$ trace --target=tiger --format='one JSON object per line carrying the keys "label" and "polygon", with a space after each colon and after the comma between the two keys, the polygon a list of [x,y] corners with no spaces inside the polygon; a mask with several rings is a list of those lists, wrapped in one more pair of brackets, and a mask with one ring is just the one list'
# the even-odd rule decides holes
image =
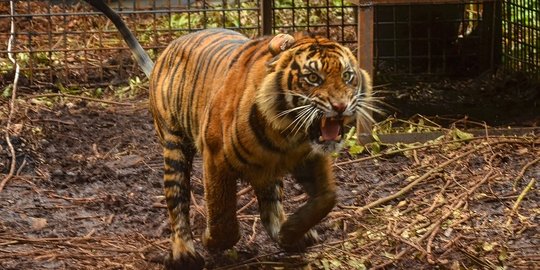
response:
{"label": "tiger", "polygon": [[[202,243],[210,252],[232,248],[240,239],[239,223],[236,215],[238,179],[248,183],[253,189],[257,199],[261,222],[270,238],[286,251],[302,251],[319,240],[318,233],[313,229],[336,205],[336,185],[332,170],[332,153],[338,151],[343,144],[345,135],[353,125],[371,119],[370,112],[377,109],[371,102],[372,90],[370,75],[360,67],[350,49],[327,38],[305,33],[282,34],[251,39],[235,31],[223,29],[208,29],[184,35],[172,41],[160,55],[154,65],[121,19],[102,1],[87,1],[105,14],[117,27],[135,55],[136,60],[149,77],[149,105],[157,134],[163,150],[164,166],[163,184],[171,229],[171,250],[165,265],[169,269],[203,269],[205,259],[196,251],[189,218],[190,202],[190,177],[194,156],[201,154],[206,216],[206,227],[202,236]],[[286,215],[282,204],[284,193],[283,177],[290,174],[308,195],[307,201],[292,214]]]}

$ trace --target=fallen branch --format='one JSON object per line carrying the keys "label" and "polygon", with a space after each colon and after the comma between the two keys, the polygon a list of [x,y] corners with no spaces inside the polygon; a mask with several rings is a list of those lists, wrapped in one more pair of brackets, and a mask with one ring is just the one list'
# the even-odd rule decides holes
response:
{"label": "fallen branch", "polygon": [[82,96],[73,95],[61,93],[46,93],[44,94],[40,94],[36,95],[26,96],[25,99],[29,99],[45,97],[63,97],[67,98],[80,99],[95,102],[109,104],[124,106],[135,106],[135,104],[131,103],[126,103],[113,101],[105,100],[94,98]]}
{"label": "fallen branch", "polygon": [[514,191],[515,191],[517,183],[524,175],[527,169],[534,164],[539,162],[540,161],[540,157],[537,158],[529,162],[524,166],[523,167],[518,174],[514,179],[514,182],[513,187]]}
{"label": "fallen branch", "polygon": [[534,185],[535,181],[535,178],[532,178],[529,182],[527,186],[525,188],[520,194],[516,200],[513,206],[510,214],[506,223],[506,226],[509,226],[512,220],[512,216],[517,213],[517,208],[518,210],[519,205],[523,199],[530,190]]}
{"label": "fallen branch", "polygon": [[6,184],[14,175],[16,167],[16,153],[10,139],[10,127],[13,116],[15,109],[15,105],[17,88],[19,77],[20,67],[13,56],[12,50],[13,40],[15,33],[15,24],[14,19],[15,15],[14,4],[13,0],[10,3],[10,15],[11,21],[10,36],[8,40],[8,57],[15,67],[15,74],[13,82],[13,86],[11,95],[11,99],[9,103],[9,112],[6,126],[5,131],[5,139],[11,154],[11,162],[10,169],[8,173],[5,177],[0,183],[0,193]]}

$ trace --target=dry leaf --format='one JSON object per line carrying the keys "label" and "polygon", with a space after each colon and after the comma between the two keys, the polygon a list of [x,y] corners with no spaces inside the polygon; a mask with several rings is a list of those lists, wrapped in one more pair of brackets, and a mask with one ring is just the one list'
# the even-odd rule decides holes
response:
{"label": "dry leaf", "polygon": [[43,218],[37,218],[29,217],[32,229],[36,230],[40,230],[46,227],[47,225],[47,219]]}

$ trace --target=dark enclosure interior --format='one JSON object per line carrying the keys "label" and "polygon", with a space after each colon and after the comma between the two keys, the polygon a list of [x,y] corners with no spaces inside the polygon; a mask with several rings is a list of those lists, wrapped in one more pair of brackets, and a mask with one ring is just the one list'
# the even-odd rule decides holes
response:
{"label": "dark enclosure interior", "polygon": [[415,5],[381,6],[376,8],[375,23],[375,54],[377,74],[385,75],[392,74],[429,74],[455,76],[474,76],[489,69],[494,69],[500,57],[500,46],[497,45],[500,33],[495,17],[494,2],[471,2],[467,4]]}

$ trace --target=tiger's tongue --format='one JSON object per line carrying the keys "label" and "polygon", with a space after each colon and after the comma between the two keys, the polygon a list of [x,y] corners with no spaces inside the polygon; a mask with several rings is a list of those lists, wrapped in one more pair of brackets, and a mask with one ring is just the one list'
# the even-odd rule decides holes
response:
{"label": "tiger's tongue", "polygon": [[336,140],[340,132],[341,125],[341,121],[337,120],[327,119],[326,120],[325,122],[324,120],[321,126],[321,135],[324,141],[335,140]]}

